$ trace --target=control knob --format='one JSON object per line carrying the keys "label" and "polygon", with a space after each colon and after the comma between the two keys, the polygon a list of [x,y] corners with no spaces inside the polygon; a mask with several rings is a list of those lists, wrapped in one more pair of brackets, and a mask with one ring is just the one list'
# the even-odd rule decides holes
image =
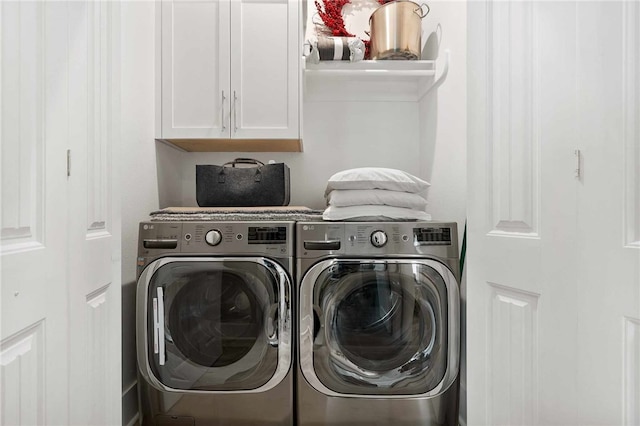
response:
{"label": "control knob", "polygon": [[381,230],[377,230],[372,233],[370,238],[372,245],[378,248],[385,246],[387,242],[387,236],[385,232]]}
{"label": "control knob", "polygon": [[215,229],[207,232],[205,236],[205,240],[208,245],[212,246],[216,246],[220,243],[222,239],[222,235],[220,231]]}

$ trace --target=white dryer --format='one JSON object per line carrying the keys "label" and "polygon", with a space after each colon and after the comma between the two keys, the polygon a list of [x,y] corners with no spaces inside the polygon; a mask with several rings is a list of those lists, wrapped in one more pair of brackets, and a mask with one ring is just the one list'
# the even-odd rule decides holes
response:
{"label": "white dryer", "polygon": [[297,384],[297,421],[300,426],[321,425],[457,425],[458,418],[460,330],[459,263],[456,223],[438,222],[298,222],[296,250],[299,292],[299,321],[298,340],[299,360]]}
{"label": "white dryer", "polygon": [[294,222],[145,222],[140,224],[137,299],[137,343],[142,421],[143,425],[166,425],[193,426],[208,425],[241,426],[256,425],[291,426],[293,422],[292,317],[292,287]]}

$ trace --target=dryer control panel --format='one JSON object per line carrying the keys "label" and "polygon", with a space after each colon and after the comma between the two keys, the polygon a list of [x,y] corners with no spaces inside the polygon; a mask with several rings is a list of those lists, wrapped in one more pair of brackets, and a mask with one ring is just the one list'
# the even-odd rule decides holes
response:
{"label": "dryer control panel", "polygon": [[300,222],[297,226],[297,256],[312,258],[336,255],[345,256],[423,255],[427,254],[436,256],[451,257],[458,256],[457,224],[449,222],[430,222]]}
{"label": "dryer control panel", "polygon": [[417,227],[413,229],[414,241],[420,245],[450,245],[452,241],[451,238],[451,228],[447,227]]}

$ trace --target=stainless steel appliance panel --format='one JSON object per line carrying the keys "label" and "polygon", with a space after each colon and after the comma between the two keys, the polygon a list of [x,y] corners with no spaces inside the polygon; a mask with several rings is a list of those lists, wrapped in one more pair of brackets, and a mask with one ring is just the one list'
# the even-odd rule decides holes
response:
{"label": "stainless steel appliance panel", "polygon": [[306,380],[317,390],[328,395],[338,396],[342,394],[359,397],[387,395],[404,396],[430,396],[439,394],[452,383],[458,372],[459,322],[459,298],[457,282],[446,266],[429,259],[340,259],[325,259],[309,269],[300,284],[299,311],[299,361]]}
{"label": "stainless steel appliance panel", "polygon": [[142,222],[139,228],[137,310],[137,341],[142,425],[220,425],[231,426],[266,425],[290,426],[294,424],[293,320],[294,222],[282,221],[186,222]]}
{"label": "stainless steel appliance panel", "polygon": [[302,426],[391,425],[458,425],[460,328],[459,307],[459,266],[456,222],[425,222],[298,222],[296,232],[296,262],[299,297],[298,326],[297,423]]}
{"label": "stainless steel appliance panel", "polygon": [[293,406],[294,402],[293,387],[293,371],[289,371],[287,375],[278,385],[267,392],[255,393],[232,393],[211,395],[204,393],[195,394],[163,392],[144,382],[140,383],[141,405],[140,409],[143,414],[143,425],[181,425],[185,418],[192,418],[195,426],[290,426],[294,424]]}
{"label": "stainless steel appliance panel", "polygon": [[298,370],[297,381],[298,425],[303,426],[414,426],[454,426],[458,424],[458,407],[459,379],[455,380],[451,386],[437,397],[421,398],[383,399],[351,398],[325,395],[312,388],[305,380],[302,372]]}

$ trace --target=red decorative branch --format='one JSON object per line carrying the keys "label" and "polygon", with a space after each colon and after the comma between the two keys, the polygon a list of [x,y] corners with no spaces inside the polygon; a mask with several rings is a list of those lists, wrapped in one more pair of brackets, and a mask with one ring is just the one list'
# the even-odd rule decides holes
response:
{"label": "red decorative branch", "polygon": [[330,31],[333,36],[338,36],[353,37],[355,36],[347,31],[345,25],[342,15],[342,9],[345,5],[350,3],[350,0],[321,0],[324,6],[323,8],[317,0],[314,1],[318,13],[324,24]]}

